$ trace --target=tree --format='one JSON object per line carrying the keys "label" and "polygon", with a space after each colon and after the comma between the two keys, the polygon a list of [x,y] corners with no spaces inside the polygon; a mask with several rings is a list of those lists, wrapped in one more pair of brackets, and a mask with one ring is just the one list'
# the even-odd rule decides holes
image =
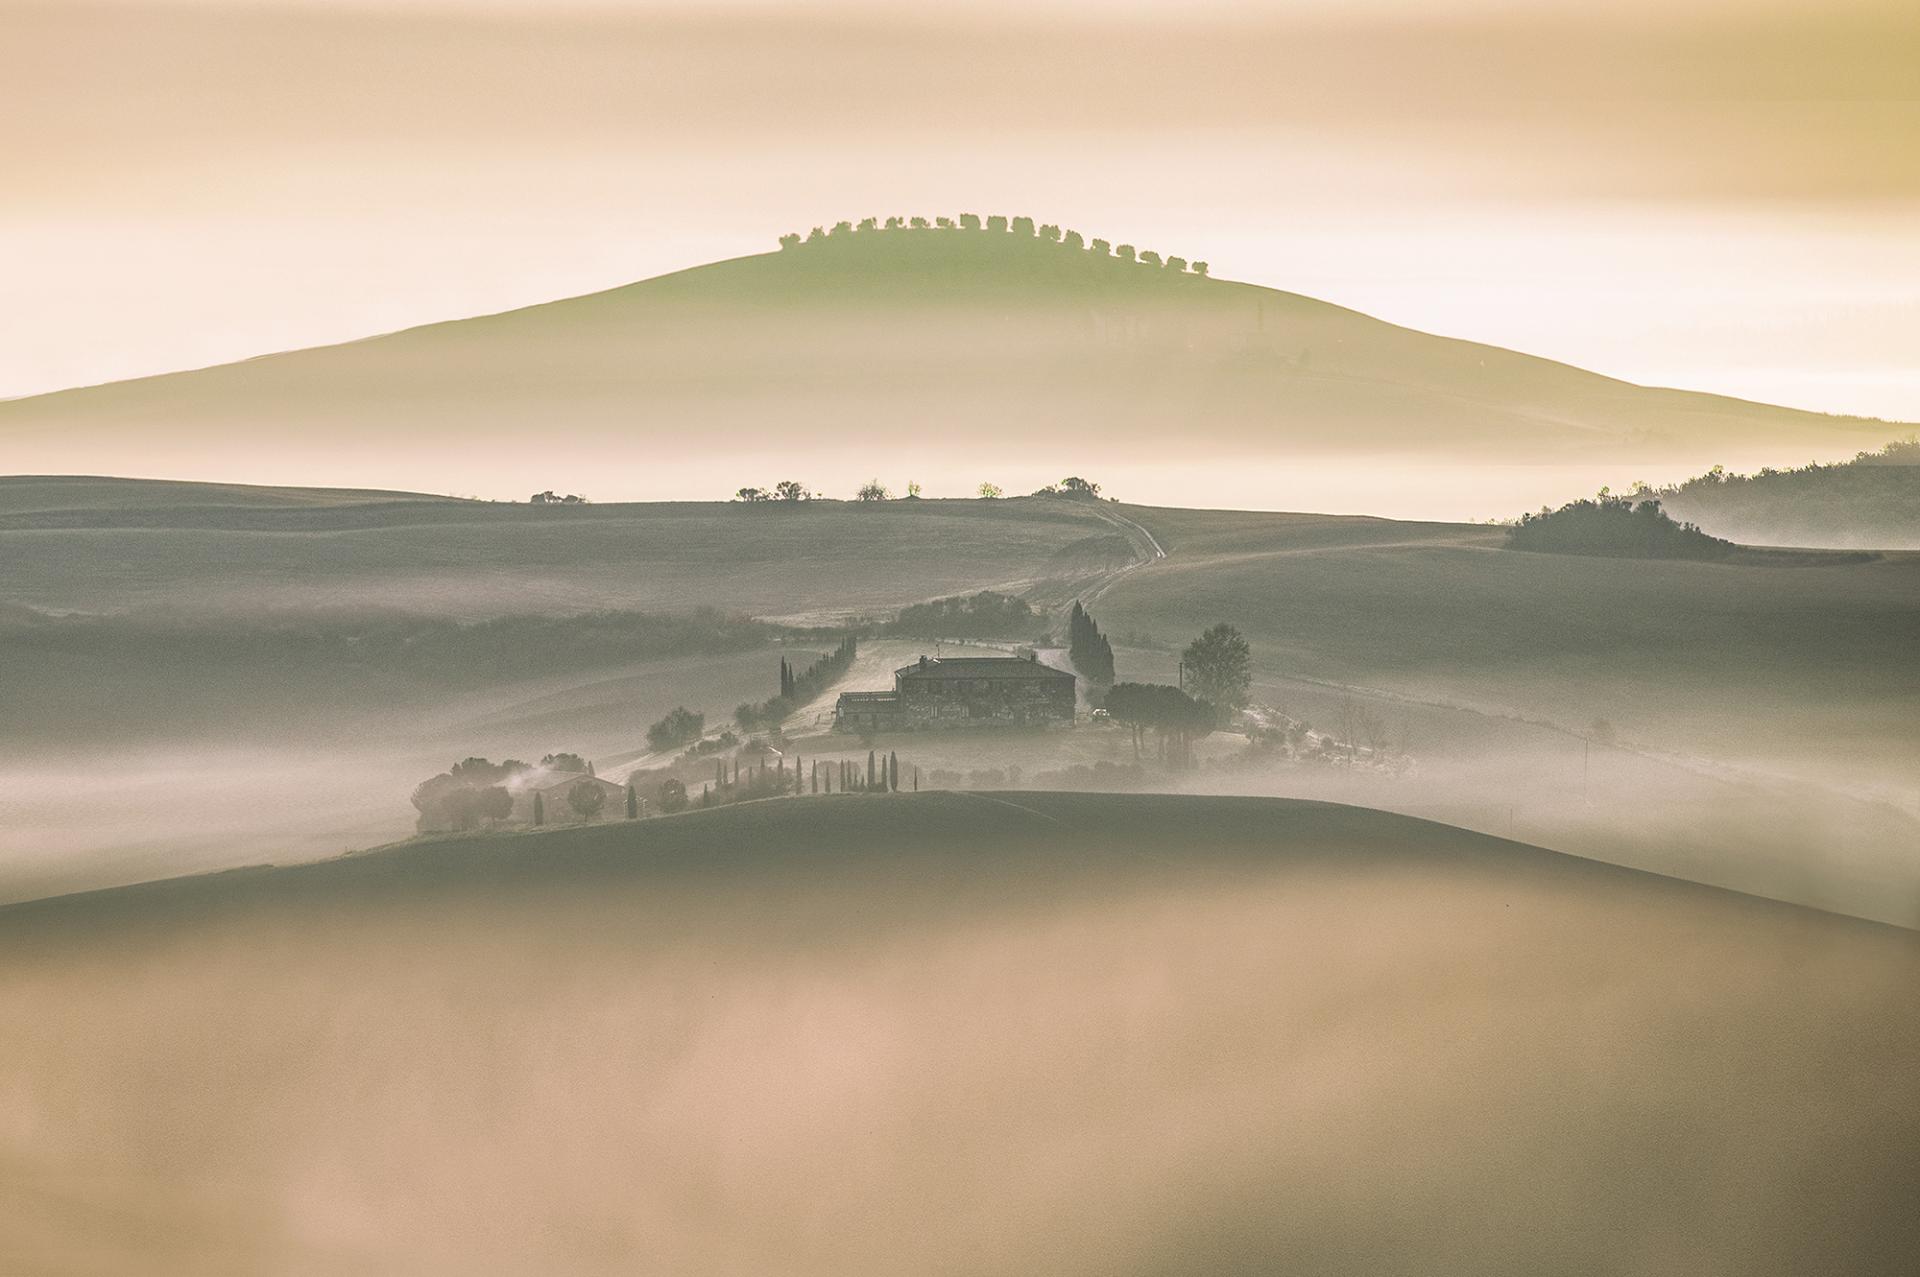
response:
{"label": "tree", "polygon": [[992,232],[999,233],[1005,233],[1009,227],[1009,219],[1003,215],[990,215],[987,221],[987,229]]}
{"label": "tree", "polygon": [[812,494],[806,487],[797,481],[789,480],[783,480],[776,484],[774,490],[774,495],[779,501],[794,502],[810,499]]}
{"label": "tree", "polygon": [[1063,243],[1068,249],[1081,250],[1084,246],[1084,239],[1080,232],[1073,230],[1066,230],[1063,236]]}
{"label": "tree", "polygon": [[1208,629],[1184,650],[1181,658],[1187,684],[1197,696],[1227,711],[1243,709],[1249,703],[1251,684],[1250,648],[1246,640],[1231,624],[1219,623]]}
{"label": "tree", "polygon": [[1209,273],[1209,263],[1205,261],[1196,261],[1192,263],[1192,270],[1195,275],[1202,277],[1207,277]]}
{"label": "tree", "polygon": [[898,792],[900,787],[899,778],[899,768],[897,756],[897,752],[890,751],[888,765],[888,780],[889,788],[894,792]]}
{"label": "tree", "polygon": [[816,225],[808,233],[806,242],[812,243],[824,240],[826,237],[826,232],[823,227]]}
{"label": "tree", "polygon": [[1061,481],[1058,487],[1066,495],[1088,499],[1097,498],[1101,486],[1077,476],[1069,476]]}
{"label": "tree", "polygon": [[733,500],[737,502],[744,502],[753,503],[769,501],[773,498],[766,490],[756,487],[744,487],[737,490]]}
{"label": "tree", "polygon": [[656,751],[672,748],[698,739],[704,732],[704,714],[681,707],[676,708],[648,729],[646,737],[650,748]]}
{"label": "tree", "polygon": [[1101,256],[1108,255],[1111,251],[1110,242],[1104,239],[1096,238],[1091,241],[1091,250],[1094,255]]}
{"label": "tree", "polygon": [[999,499],[1004,493],[999,486],[989,482],[984,482],[979,485],[978,492],[979,497],[983,499]]}
{"label": "tree", "polygon": [[978,214],[968,213],[962,213],[959,217],[960,228],[964,230],[976,231],[981,229],[981,219]]}
{"label": "tree", "polygon": [[1133,262],[1136,258],[1136,251],[1133,245],[1127,244],[1121,244],[1115,250],[1115,256],[1123,262]]}
{"label": "tree", "polygon": [[912,216],[909,225],[911,229],[916,229],[923,230],[929,228],[929,223],[927,218],[923,216]]}
{"label": "tree", "polygon": [[633,820],[638,817],[638,795],[634,783],[630,780],[625,789],[625,809],[626,819]]}
{"label": "tree", "polygon": [[662,783],[659,802],[662,812],[671,814],[685,810],[688,805],[688,798],[684,783],[675,778],[669,778]]}
{"label": "tree", "polygon": [[915,500],[920,499],[922,490],[921,486],[918,482],[910,480],[907,485],[906,498]]}
{"label": "tree", "polygon": [[866,787],[870,791],[876,787],[876,755],[874,750],[870,748],[867,762]]}
{"label": "tree", "polygon": [[1016,235],[1031,237],[1035,235],[1036,229],[1034,221],[1031,217],[1021,216],[1016,216],[1011,219],[1010,226],[1011,232]]}
{"label": "tree", "polygon": [[544,804],[542,795],[537,792],[533,795],[532,818],[532,824],[536,827],[544,826]]}
{"label": "tree", "polygon": [[833,236],[837,237],[846,235],[852,233],[852,225],[850,221],[843,220],[836,222],[829,233]]}
{"label": "tree", "polygon": [[870,480],[859,488],[856,494],[857,500],[861,502],[878,502],[890,499],[890,492],[876,478]]}
{"label": "tree", "polygon": [[1141,734],[1147,728],[1154,730],[1159,741],[1161,760],[1171,766],[1186,766],[1191,764],[1191,742],[1211,733],[1217,711],[1210,703],[1190,696],[1175,687],[1162,684],[1117,683],[1107,692],[1104,706],[1111,719],[1131,727],[1136,758],[1139,754]]}
{"label": "tree", "polygon": [[581,779],[567,790],[567,803],[581,820],[593,820],[604,808],[605,794],[600,785],[590,779]]}
{"label": "tree", "polygon": [[1039,237],[1046,242],[1057,243],[1061,240],[1062,230],[1058,225],[1046,224],[1038,228]]}
{"label": "tree", "polygon": [[956,224],[953,218],[939,215],[936,219],[937,227],[944,230],[950,230],[955,229]]}
{"label": "tree", "polygon": [[797,233],[788,233],[780,236],[778,241],[781,249],[786,250],[797,248],[802,242],[801,236]]}
{"label": "tree", "polygon": [[1169,256],[1166,260],[1166,268],[1170,271],[1177,273],[1182,273],[1186,271],[1188,263],[1183,257]]}
{"label": "tree", "polygon": [[1140,253],[1138,259],[1141,263],[1149,266],[1158,267],[1162,264],[1162,258],[1158,252],[1151,250],[1145,250]]}
{"label": "tree", "polygon": [[582,756],[569,752],[550,753],[541,759],[541,766],[551,771],[572,773],[590,771],[590,765]]}
{"label": "tree", "polygon": [[875,230],[878,225],[877,218],[869,216],[861,220],[858,224],[857,229],[863,232]]}
{"label": "tree", "polygon": [[889,230],[896,230],[902,228],[902,218],[898,216],[890,216],[885,220],[884,229]]}
{"label": "tree", "polygon": [[478,814],[484,818],[496,821],[504,820],[510,817],[512,812],[512,794],[502,786],[490,786],[478,791]]}

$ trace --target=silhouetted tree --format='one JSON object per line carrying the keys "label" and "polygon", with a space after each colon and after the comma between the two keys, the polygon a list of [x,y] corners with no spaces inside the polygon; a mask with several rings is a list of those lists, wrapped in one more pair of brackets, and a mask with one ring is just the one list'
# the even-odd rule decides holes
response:
{"label": "silhouetted tree", "polygon": [[984,482],[979,485],[978,492],[979,497],[983,499],[998,499],[1004,494],[1000,487],[990,482]]}
{"label": "silhouetted tree", "polygon": [[774,490],[774,495],[778,500],[792,502],[807,500],[813,495],[806,487],[797,481],[789,480],[783,480],[776,484]]}
{"label": "silhouetted tree", "polygon": [[850,221],[843,220],[835,223],[830,232],[831,236],[840,236],[852,233],[852,225]]}
{"label": "silhouetted tree", "polygon": [[583,778],[567,790],[567,803],[582,820],[591,820],[598,816],[605,804],[605,793],[598,784]]}
{"label": "silhouetted tree", "polygon": [[1030,237],[1034,235],[1036,230],[1034,221],[1031,217],[1023,216],[1016,216],[1011,219],[1010,229],[1013,234]]}
{"label": "silhouetted tree", "polygon": [[625,792],[626,819],[633,820],[638,817],[638,795],[634,783],[630,780],[626,787]]}
{"label": "silhouetted tree", "polygon": [[1183,651],[1182,658],[1188,687],[1199,697],[1212,703],[1224,711],[1243,709],[1249,703],[1251,684],[1250,646],[1239,631],[1230,624],[1220,623],[1209,628]]}
{"label": "silhouetted tree", "polygon": [[532,816],[532,824],[536,827],[544,826],[544,806],[543,797],[538,791],[533,795]]}
{"label": "silhouetted tree", "polygon": [[1100,485],[1076,476],[1069,476],[1061,481],[1057,487],[1066,495],[1090,499],[1097,498],[1100,491]]}
{"label": "silhouetted tree", "polygon": [[797,233],[787,233],[779,237],[779,245],[782,250],[786,250],[798,247],[802,242],[801,236]]}
{"label": "silhouetted tree", "polygon": [[890,751],[888,763],[888,782],[891,792],[898,792],[900,787],[899,780],[899,772],[897,752]]}
{"label": "silhouetted tree", "polygon": [[1195,261],[1192,265],[1193,273],[1204,278],[1209,275],[1209,263],[1205,261]]}
{"label": "silhouetted tree", "polygon": [[912,216],[909,224],[911,229],[929,229],[928,219],[923,216]]}
{"label": "silhouetted tree", "polygon": [[861,502],[876,502],[885,501],[890,498],[890,493],[876,478],[870,480],[859,488],[856,494],[857,500]]}
{"label": "silhouetted tree", "polygon": [[876,752],[870,749],[867,762],[866,783],[867,789],[871,791],[876,785]]}
{"label": "silhouetted tree", "polygon": [[955,222],[953,218],[944,216],[937,216],[936,221],[938,228],[948,230],[955,229]]}
{"label": "silhouetted tree", "polygon": [[964,230],[976,231],[981,229],[981,219],[978,214],[968,213],[962,213],[959,217],[960,228]]}
{"label": "silhouetted tree", "polygon": [[874,230],[878,227],[878,222],[876,218],[871,216],[863,219],[858,223],[857,229],[864,232]]}
{"label": "silhouetted tree", "polygon": [[1136,251],[1133,245],[1124,244],[1115,248],[1115,256],[1124,262],[1133,262],[1136,258]]}
{"label": "silhouetted tree", "polygon": [[1166,260],[1166,268],[1170,271],[1177,273],[1182,273],[1186,271],[1188,263],[1183,257],[1169,256]]}
{"label": "silhouetted tree", "polygon": [[1068,230],[1064,232],[1063,239],[1064,247],[1077,250],[1084,248],[1084,240],[1082,234],[1075,230]]}
{"label": "silhouetted tree", "polygon": [[656,751],[672,748],[698,739],[704,732],[704,715],[681,706],[670,712],[647,730],[646,737],[650,748]]}
{"label": "silhouetted tree", "polygon": [[1059,226],[1052,224],[1044,224],[1039,227],[1038,232],[1040,238],[1046,242],[1057,243],[1061,240],[1062,232]]}
{"label": "silhouetted tree", "polygon": [[1009,228],[1009,219],[1003,215],[990,215],[987,221],[987,230],[997,233],[1005,233]]}
{"label": "silhouetted tree", "polygon": [[688,797],[683,781],[670,777],[662,783],[659,802],[662,812],[670,814],[685,810],[688,805]]}
{"label": "silhouetted tree", "polygon": [[810,230],[807,236],[807,242],[811,243],[825,240],[827,233],[823,227],[817,225]]}
{"label": "silhouetted tree", "polygon": [[549,754],[540,759],[540,765],[548,770],[558,772],[590,772],[591,764],[577,753],[562,752]]}
{"label": "silhouetted tree", "polygon": [[1111,248],[1109,241],[1095,237],[1091,242],[1091,250],[1093,254],[1100,256],[1109,255]]}
{"label": "silhouetted tree", "polygon": [[769,501],[773,498],[766,490],[756,487],[744,487],[737,490],[733,500],[737,502],[744,502],[753,503]]}
{"label": "silhouetted tree", "polygon": [[1150,250],[1140,252],[1138,259],[1141,263],[1149,266],[1158,267],[1162,265],[1162,259],[1158,252]]}

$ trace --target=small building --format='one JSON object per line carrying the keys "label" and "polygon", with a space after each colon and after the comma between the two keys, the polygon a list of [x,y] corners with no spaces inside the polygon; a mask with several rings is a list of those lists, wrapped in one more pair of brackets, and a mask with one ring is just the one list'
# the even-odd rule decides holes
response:
{"label": "small building", "polygon": [[1072,673],[1047,666],[1030,654],[1013,657],[920,657],[916,663],[894,671],[894,690],[841,693],[836,706],[835,723],[837,730],[865,732],[959,728],[1041,726],[1073,723],[1076,699],[1076,678]]}
{"label": "small building", "polygon": [[[583,773],[554,773],[540,778],[514,792],[512,821],[529,824],[533,821],[534,794],[540,794],[544,822],[548,824],[574,823],[589,819],[602,821],[624,819],[626,814],[626,786]],[[598,790],[602,800],[599,809],[590,817],[584,816],[570,804],[569,796],[574,787],[583,783]]]}

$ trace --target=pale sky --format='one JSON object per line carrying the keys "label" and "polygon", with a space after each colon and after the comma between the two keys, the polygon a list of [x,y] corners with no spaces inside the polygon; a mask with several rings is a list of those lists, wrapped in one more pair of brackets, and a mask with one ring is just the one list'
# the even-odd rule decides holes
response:
{"label": "pale sky", "polygon": [[766,250],[784,229],[888,212],[1008,211],[1212,261],[1216,274],[1312,294],[1419,328],[1494,342],[1625,377],[1817,408],[1920,421],[1920,17],[1888,3],[1634,3],[1591,17],[1589,4],[1396,0],[1268,6],[1073,3],[906,6],[412,0],[0,3],[0,397],[194,366],[595,290],[719,257]]}

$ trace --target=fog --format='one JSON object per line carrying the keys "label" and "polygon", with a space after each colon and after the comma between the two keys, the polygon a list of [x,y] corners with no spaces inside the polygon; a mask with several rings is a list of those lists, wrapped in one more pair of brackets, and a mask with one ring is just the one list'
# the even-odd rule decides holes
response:
{"label": "fog", "polygon": [[165,1272],[240,1270],[945,1272],[1414,1271],[1668,1273],[1896,1270],[1920,1252],[1911,1211],[1920,1118],[1919,950],[1901,934],[1471,842],[1470,836],[1342,812],[1156,813],[1124,798],[1022,811],[997,802],[927,796],[800,800],[647,823],[643,840],[616,850],[585,830],[520,850],[514,840],[289,875],[261,872],[0,913],[0,1169],[26,1193],[0,1199],[12,1262]]}

